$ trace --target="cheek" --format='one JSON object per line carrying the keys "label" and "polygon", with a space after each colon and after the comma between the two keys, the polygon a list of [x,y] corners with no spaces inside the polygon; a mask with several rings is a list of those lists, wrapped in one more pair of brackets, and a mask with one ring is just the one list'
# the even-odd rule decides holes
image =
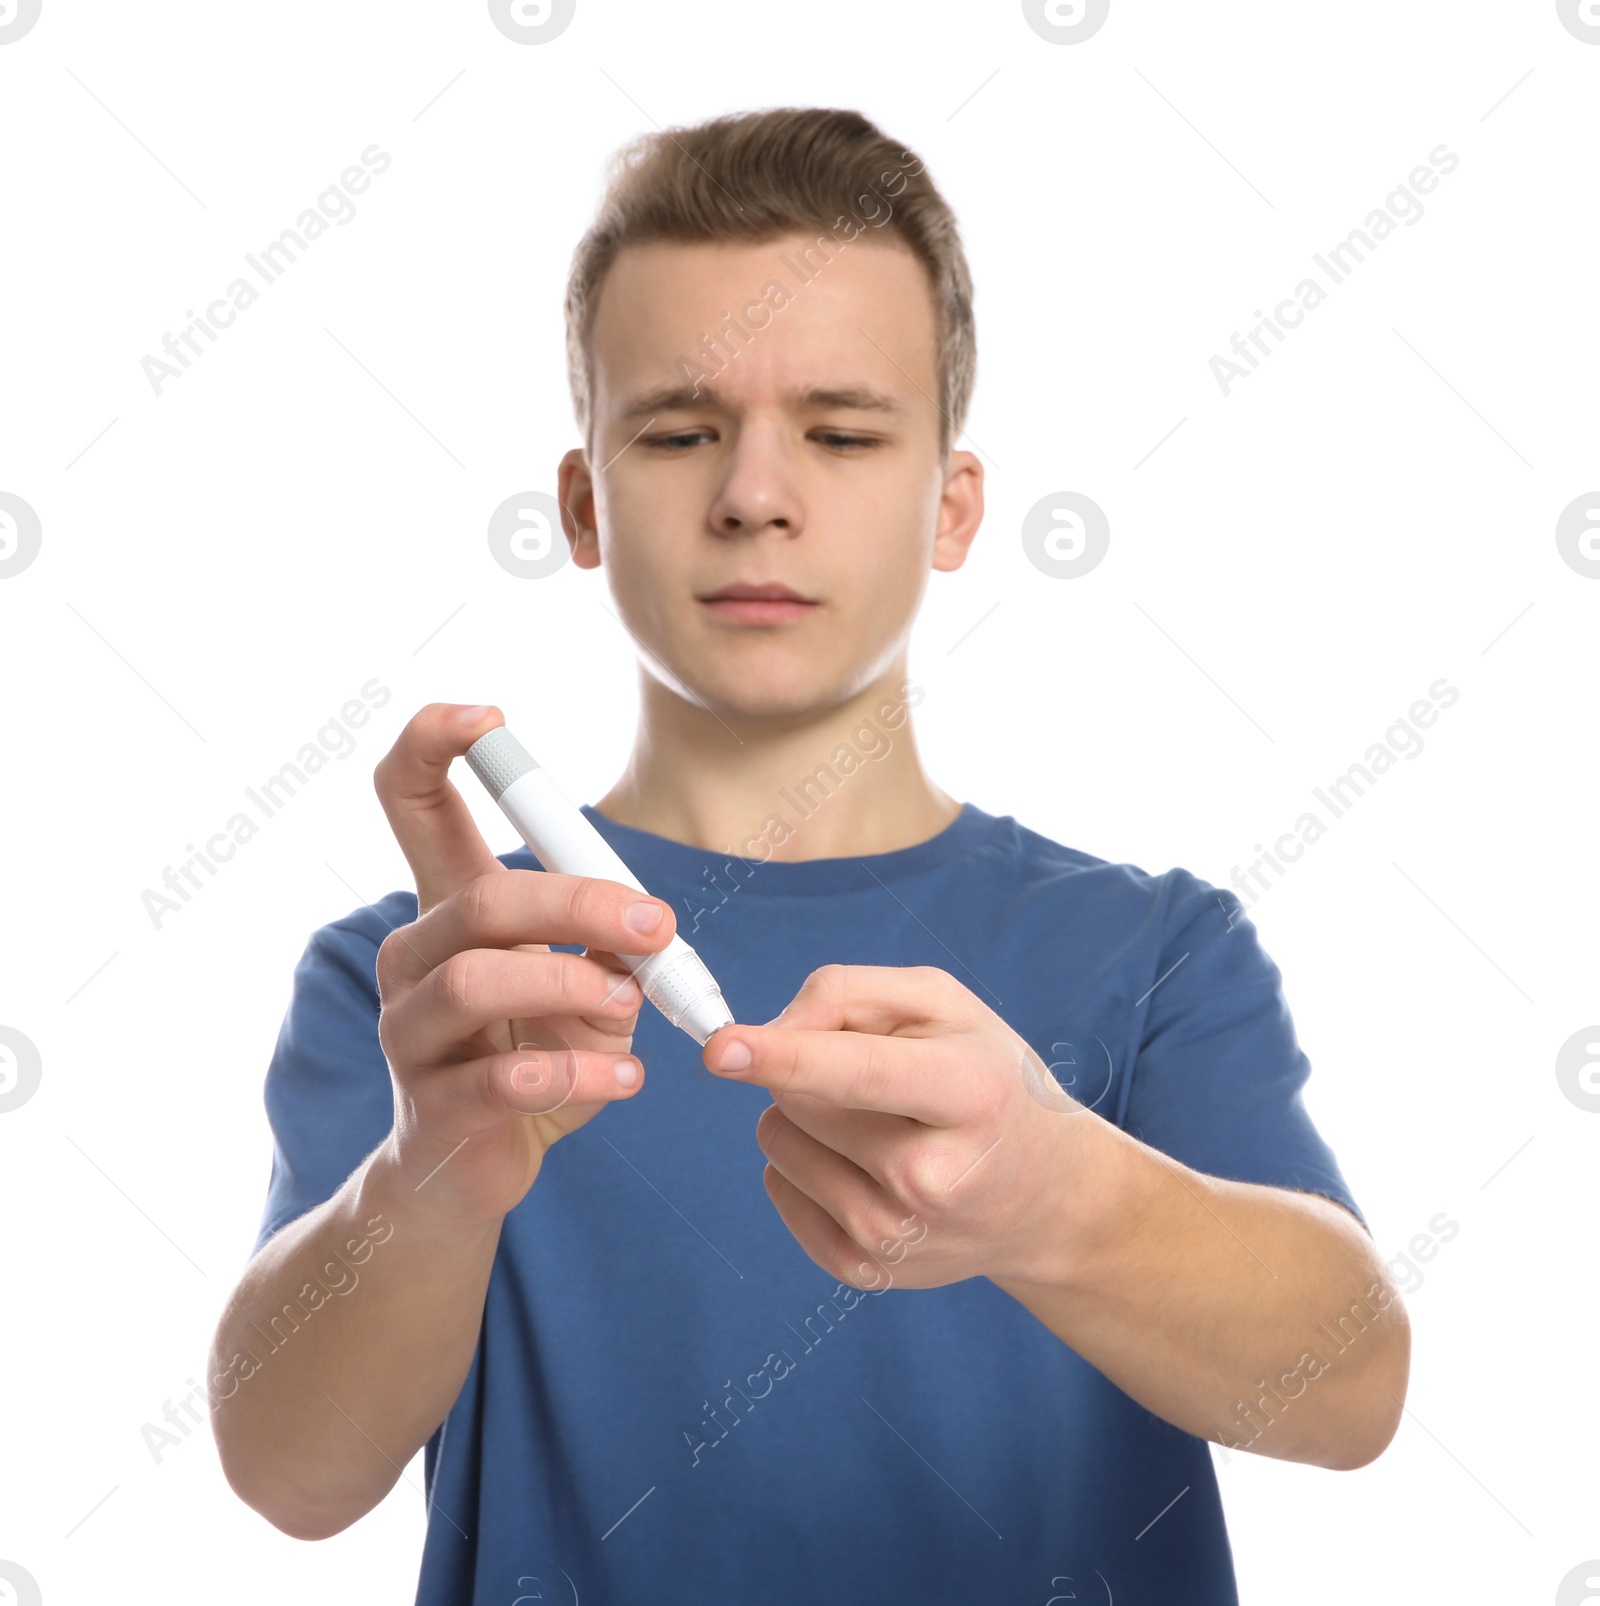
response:
{"label": "cheek", "polygon": [[647,514],[627,508],[616,498],[608,514],[613,522],[602,525],[600,557],[610,587],[630,619],[668,625],[674,615],[674,604],[690,597],[691,568],[687,561],[676,555],[660,532],[651,530]]}
{"label": "cheek", "polygon": [[625,473],[625,460],[598,478],[595,488],[595,511],[602,538],[629,566],[670,545],[673,529],[679,519],[674,500],[661,488],[649,485],[649,475]]}
{"label": "cheek", "polygon": [[925,537],[921,526],[907,517],[903,506],[881,519],[857,514],[852,526],[859,532],[857,541],[838,555],[841,577],[849,577],[849,601],[865,621],[900,614],[919,594],[931,566],[931,538]]}
{"label": "cheek", "polygon": [[860,588],[863,636],[884,640],[902,635],[920,605],[931,571],[931,552],[926,550],[917,530],[907,529],[898,532],[883,552],[874,556],[871,580]]}

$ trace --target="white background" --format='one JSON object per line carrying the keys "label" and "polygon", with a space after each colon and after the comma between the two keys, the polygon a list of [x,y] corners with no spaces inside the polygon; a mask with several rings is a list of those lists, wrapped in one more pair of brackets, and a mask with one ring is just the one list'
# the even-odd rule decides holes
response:
{"label": "white background", "polygon": [[[1561,1094],[1557,1050],[1600,1016],[1595,979],[1595,635],[1600,583],[1561,560],[1553,531],[1562,508],[1597,487],[1595,188],[1600,49],[1565,30],[1553,5],[1114,5],[1096,37],[1067,48],[1039,39],[1017,6],[580,2],[571,27],[536,49],[507,41],[478,5],[45,4],[32,32],[0,50],[0,484],[40,515],[41,555],[0,587],[5,873],[0,1020],[39,1048],[40,1090],[0,1119],[0,1198],[7,1264],[0,1556],[31,1571],[48,1606],[128,1595],[255,1602],[411,1599],[423,1532],[421,1456],[380,1509],[327,1543],[286,1539],[231,1495],[204,1428],[155,1462],[140,1431],[201,1376],[212,1326],[254,1240],[271,1161],[260,1088],[300,951],[313,928],[410,881],[372,792],[370,771],[414,709],[431,700],[498,702],[575,798],[594,800],[615,780],[631,741],[635,660],[596,571],[518,580],[490,559],[487,517],[512,492],[553,489],[556,460],[573,443],[560,307],[570,255],[598,200],[605,155],[638,132],[738,109],[805,102],[857,107],[922,156],[960,218],[978,292],[979,378],[965,445],[985,454],[989,515],[964,570],[933,576],[911,654],[924,759],[944,789],[1096,856],[1227,881],[1444,676],[1461,697],[1253,910],[1314,1068],[1307,1099],[1389,1257],[1444,1211],[1460,1230],[1408,1284],[1415,1345],[1407,1417],[1385,1456],[1350,1474],[1236,1454],[1220,1471],[1244,1601],[1554,1600],[1562,1577],[1600,1549],[1592,1444],[1600,1417],[1587,1359],[1600,1310],[1582,1224],[1593,1218],[1600,1119]],[[333,763],[159,931],[140,899],[374,676],[394,692],[348,759]],[[158,398],[139,367],[374,142],[393,157],[348,225],[332,228]],[[1207,365],[1444,143],[1460,166],[1228,397]],[[1026,510],[1061,489],[1093,496],[1111,520],[1110,555],[1081,580],[1041,575],[1018,539]],[[467,792],[499,852],[516,845],[490,804]]]}

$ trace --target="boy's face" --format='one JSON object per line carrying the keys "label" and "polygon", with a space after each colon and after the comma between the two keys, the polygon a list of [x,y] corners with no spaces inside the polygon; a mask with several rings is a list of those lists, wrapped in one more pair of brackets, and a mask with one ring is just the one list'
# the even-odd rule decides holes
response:
{"label": "boy's face", "polygon": [[[916,257],[892,238],[865,235],[797,271],[805,236],[758,245],[653,243],[624,247],[603,280],[592,330],[593,460],[576,448],[561,461],[560,498],[576,564],[606,567],[621,616],[650,670],[696,702],[758,718],[801,716],[839,703],[895,669],[931,569],[959,568],[982,517],[982,468],[969,451],[941,461],[935,313],[926,275]],[[813,604],[778,620],[756,621],[703,600],[738,582],[785,584]],[[723,338],[731,314],[753,334]]]}

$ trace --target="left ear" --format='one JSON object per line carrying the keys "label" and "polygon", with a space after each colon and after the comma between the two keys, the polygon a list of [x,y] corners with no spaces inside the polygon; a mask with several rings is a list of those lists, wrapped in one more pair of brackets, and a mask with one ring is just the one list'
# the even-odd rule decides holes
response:
{"label": "left ear", "polygon": [[946,467],[933,558],[933,569],[950,572],[961,567],[981,524],[984,511],[983,487],[984,469],[975,453],[960,451],[951,453]]}

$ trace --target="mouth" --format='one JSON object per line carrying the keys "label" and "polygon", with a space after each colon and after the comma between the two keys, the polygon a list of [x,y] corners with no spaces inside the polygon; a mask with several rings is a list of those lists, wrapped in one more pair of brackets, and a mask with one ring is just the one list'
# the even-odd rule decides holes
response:
{"label": "mouth", "polygon": [[701,604],[718,616],[735,622],[749,624],[775,624],[805,617],[822,606],[819,601],[807,598],[783,583],[734,583],[699,597]]}

